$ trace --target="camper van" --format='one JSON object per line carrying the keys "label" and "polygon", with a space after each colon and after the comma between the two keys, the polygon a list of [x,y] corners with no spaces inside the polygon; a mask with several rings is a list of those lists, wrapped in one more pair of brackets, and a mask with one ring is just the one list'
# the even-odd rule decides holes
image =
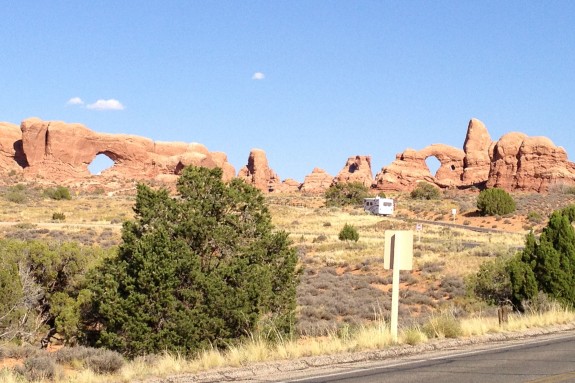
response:
{"label": "camper van", "polygon": [[364,210],[372,213],[378,215],[390,215],[394,213],[394,199],[389,198],[374,197],[376,198],[364,198]]}

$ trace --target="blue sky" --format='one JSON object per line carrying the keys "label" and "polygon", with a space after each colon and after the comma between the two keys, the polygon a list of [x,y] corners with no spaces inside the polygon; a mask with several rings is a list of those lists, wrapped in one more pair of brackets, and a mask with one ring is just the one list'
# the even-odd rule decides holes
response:
{"label": "blue sky", "polygon": [[271,167],[283,178],[301,180],[317,166],[335,176],[350,155],[371,155],[374,174],[394,160],[396,154],[409,147],[417,149],[439,142],[462,148],[469,119],[475,116],[485,123],[493,140],[512,130],[535,136],[546,136],[566,149],[571,160],[575,153],[575,1],[375,1],[361,0],[171,1],[40,1],[19,0],[5,6],[0,36],[2,55],[0,67],[0,120],[15,123],[29,117],[82,123],[94,131],[140,135],[159,141],[200,142],[211,151],[224,151],[237,170],[246,164],[251,148],[265,149]]}

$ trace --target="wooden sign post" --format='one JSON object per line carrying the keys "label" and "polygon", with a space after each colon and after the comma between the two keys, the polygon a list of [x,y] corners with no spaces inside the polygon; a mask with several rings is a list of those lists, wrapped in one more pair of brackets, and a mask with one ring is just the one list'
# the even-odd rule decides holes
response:
{"label": "wooden sign post", "polygon": [[413,250],[413,233],[411,230],[405,231],[388,231],[385,232],[384,263],[384,269],[393,269],[392,295],[391,318],[390,329],[393,340],[397,343],[398,325],[399,291],[400,270],[412,270]]}

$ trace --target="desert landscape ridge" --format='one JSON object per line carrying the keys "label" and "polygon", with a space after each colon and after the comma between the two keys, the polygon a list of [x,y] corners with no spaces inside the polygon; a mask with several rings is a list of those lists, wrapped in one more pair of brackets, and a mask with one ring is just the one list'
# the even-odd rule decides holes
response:
{"label": "desert landscape ridge", "polygon": [[[264,150],[255,148],[250,151],[247,164],[237,172],[223,152],[211,152],[201,143],[161,142],[134,135],[98,133],[81,124],[58,121],[47,121],[34,117],[23,120],[20,125],[0,121],[0,170],[14,174],[21,174],[24,179],[39,179],[45,183],[85,185],[101,184],[113,189],[119,183],[109,182],[115,180],[152,180],[169,184],[175,183],[182,169],[189,165],[211,168],[218,167],[223,170],[223,178],[227,181],[237,176],[266,193],[288,192],[323,193],[331,184],[357,182],[378,191],[412,191],[419,182],[424,181],[445,189],[488,188],[498,187],[508,191],[547,192],[554,185],[575,186],[575,164],[569,161],[566,151],[546,137],[531,137],[519,132],[506,133],[499,140],[493,141],[484,123],[474,118],[470,119],[462,149],[443,144],[432,144],[420,150],[408,148],[396,155],[396,159],[373,176],[371,155],[351,155],[336,177],[315,166],[302,182],[291,179],[283,179],[270,167]],[[97,175],[92,175],[88,167],[98,155],[106,155],[114,165]],[[428,157],[435,157],[441,164],[434,175],[426,164]]]}

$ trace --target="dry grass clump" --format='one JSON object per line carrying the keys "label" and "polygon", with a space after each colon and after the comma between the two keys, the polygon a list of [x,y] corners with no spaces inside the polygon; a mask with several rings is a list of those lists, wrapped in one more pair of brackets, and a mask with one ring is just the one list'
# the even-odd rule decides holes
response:
{"label": "dry grass clump", "polygon": [[447,312],[442,312],[436,315],[432,315],[423,326],[422,329],[423,333],[429,338],[457,338],[464,334],[460,322],[451,311]]}
{"label": "dry grass clump", "polygon": [[514,332],[523,331],[532,328],[540,328],[563,324],[571,323],[575,321],[575,311],[562,307],[558,303],[553,303],[547,311],[529,312],[524,314],[520,313],[512,313],[508,318],[508,322],[500,325],[497,316],[489,316],[477,315],[461,320],[462,335],[466,337],[471,336],[481,335],[489,333],[508,332]]}

